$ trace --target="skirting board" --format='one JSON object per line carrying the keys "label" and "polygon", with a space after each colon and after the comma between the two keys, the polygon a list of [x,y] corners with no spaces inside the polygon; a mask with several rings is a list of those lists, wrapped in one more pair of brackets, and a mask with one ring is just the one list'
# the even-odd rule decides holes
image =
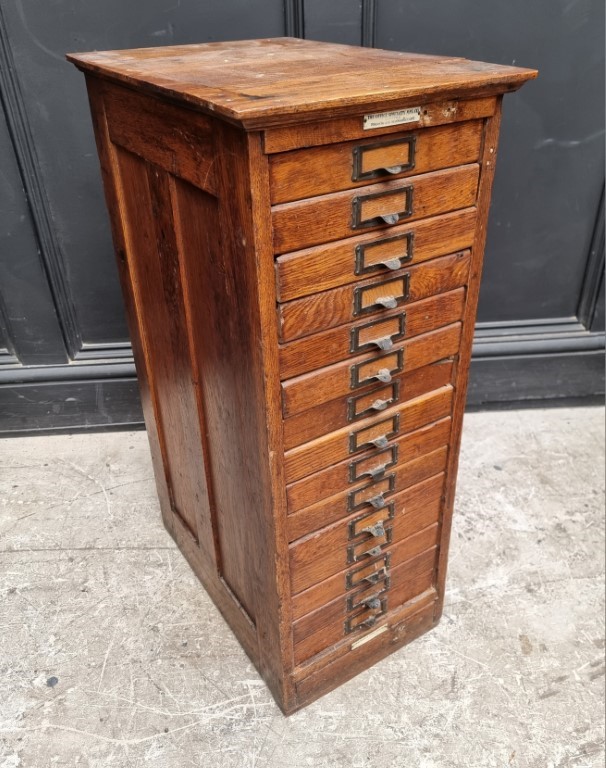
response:
{"label": "skirting board", "polygon": [[[68,376],[64,367],[54,380],[7,381],[8,371],[4,371],[4,380],[0,387],[0,436],[83,430],[138,429],[144,427],[136,378],[125,374],[128,365],[121,364],[119,376],[112,376],[110,371],[100,371],[106,366],[95,366],[95,376],[90,378],[74,378],[84,372],[72,368]],[[584,352],[478,358],[472,360],[467,404],[477,407],[509,403],[536,401],[537,405],[560,398],[588,398],[603,395],[605,358],[603,349]],[[49,375],[51,371],[40,372]]]}

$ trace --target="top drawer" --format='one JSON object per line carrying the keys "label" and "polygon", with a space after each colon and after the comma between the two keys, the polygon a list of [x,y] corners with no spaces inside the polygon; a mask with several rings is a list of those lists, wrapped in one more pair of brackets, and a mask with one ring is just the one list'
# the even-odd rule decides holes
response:
{"label": "top drawer", "polygon": [[364,139],[325,146],[282,153],[271,156],[269,160],[271,196],[272,204],[287,202],[360,186],[377,181],[383,181],[475,162],[479,159],[483,121],[477,120],[457,125],[449,125]]}

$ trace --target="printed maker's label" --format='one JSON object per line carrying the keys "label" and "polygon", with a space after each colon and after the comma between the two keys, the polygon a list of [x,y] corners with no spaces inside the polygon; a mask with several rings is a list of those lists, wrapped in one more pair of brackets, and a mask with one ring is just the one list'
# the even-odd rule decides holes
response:
{"label": "printed maker's label", "polygon": [[404,109],[395,111],[365,115],[363,121],[363,130],[373,129],[419,121],[422,107],[411,107]]}

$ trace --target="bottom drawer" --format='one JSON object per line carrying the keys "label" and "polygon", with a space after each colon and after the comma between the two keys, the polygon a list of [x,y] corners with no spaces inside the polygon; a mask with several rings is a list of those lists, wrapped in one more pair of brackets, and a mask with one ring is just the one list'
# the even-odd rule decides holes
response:
{"label": "bottom drawer", "polygon": [[436,547],[391,570],[388,586],[381,585],[373,590],[365,590],[366,596],[358,595],[359,601],[356,607],[351,607],[349,598],[339,598],[295,622],[293,629],[295,664],[300,664],[315,654],[337,643],[344,638],[370,629],[379,619],[390,611],[398,608],[430,588],[433,585]]}

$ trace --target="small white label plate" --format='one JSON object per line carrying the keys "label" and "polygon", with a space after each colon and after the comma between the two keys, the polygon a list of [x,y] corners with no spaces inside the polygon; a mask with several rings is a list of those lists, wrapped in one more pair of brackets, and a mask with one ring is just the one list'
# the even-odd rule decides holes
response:
{"label": "small white label plate", "polygon": [[368,130],[413,122],[417,122],[420,118],[421,111],[421,107],[411,107],[404,109],[395,111],[365,115],[363,119],[363,129]]}
{"label": "small white label plate", "polygon": [[389,626],[384,625],[376,629],[358,640],[351,644],[350,649],[353,650],[365,644],[379,635],[387,631]]}

